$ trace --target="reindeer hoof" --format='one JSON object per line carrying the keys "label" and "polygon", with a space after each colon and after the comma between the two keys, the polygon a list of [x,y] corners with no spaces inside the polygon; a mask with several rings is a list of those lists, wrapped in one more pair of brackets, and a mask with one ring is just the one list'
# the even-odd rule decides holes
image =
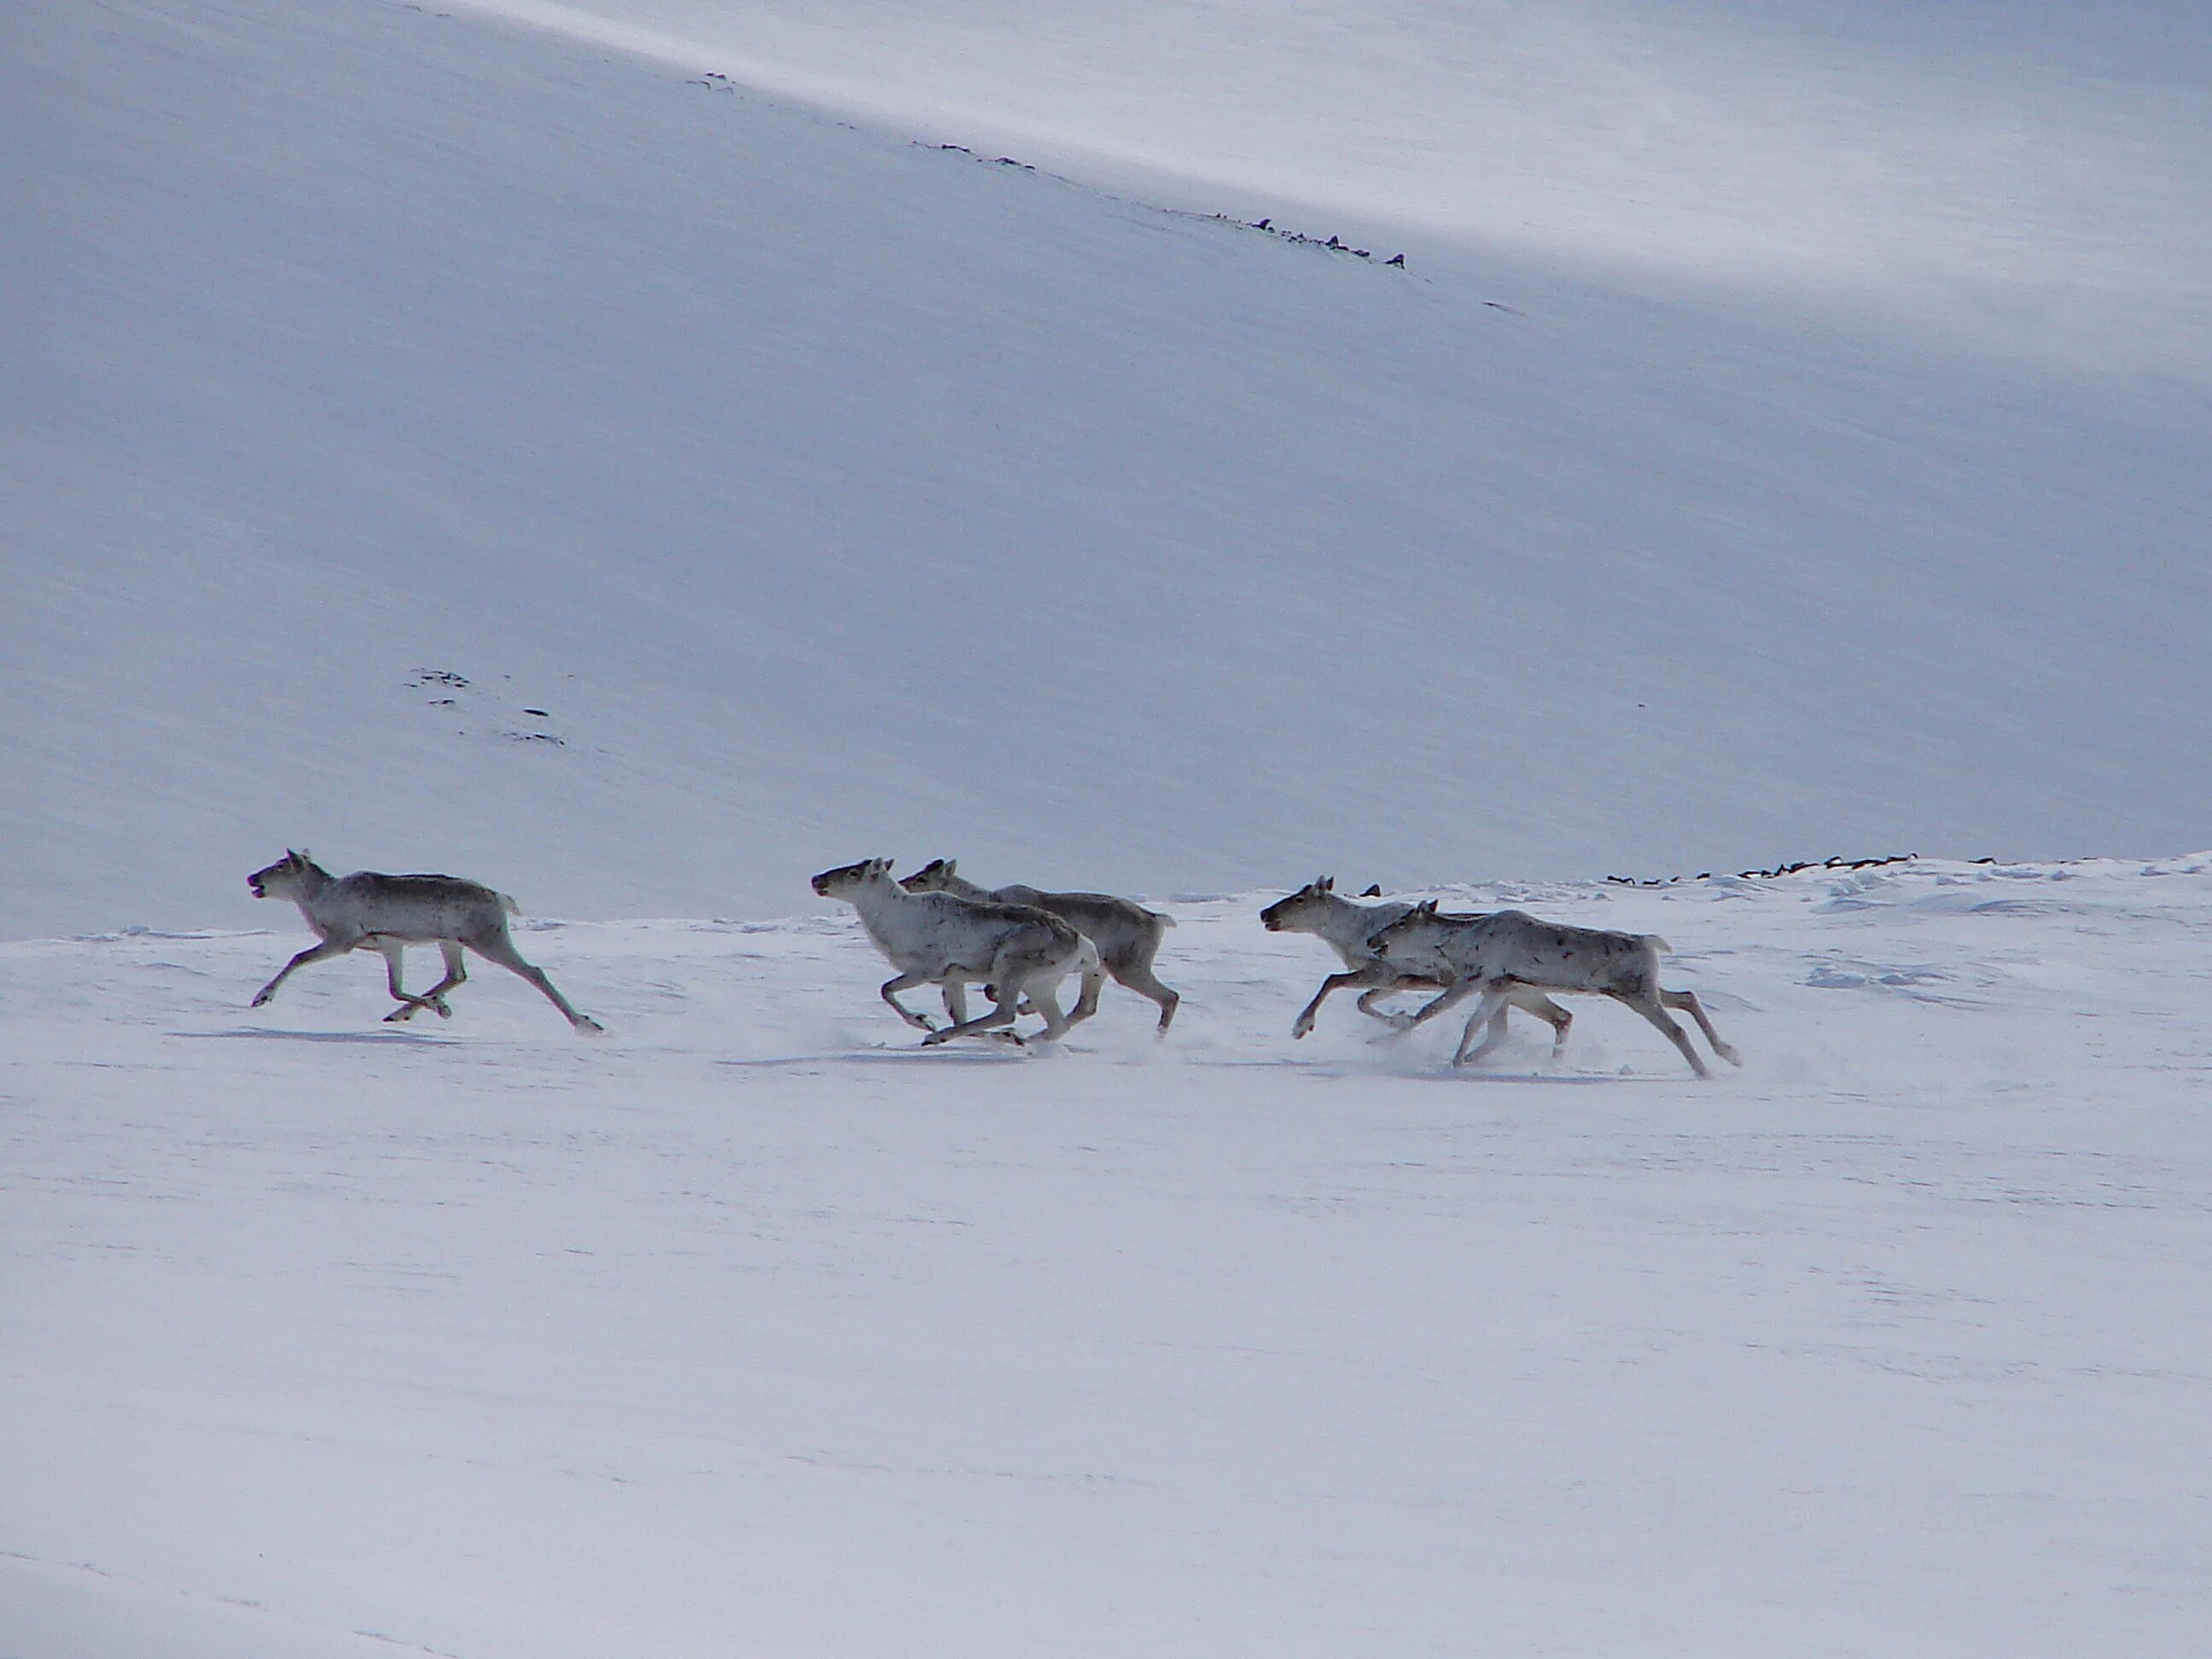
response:
{"label": "reindeer hoof", "polygon": [[258,1008],[265,1005],[272,1000],[272,994],[264,991],[254,996],[248,1006],[252,1008]]}
{"label": "reindeer hoof", "polygon": [[1740,1052],[1731,1046],[1726,1045],[1717,1045],[1716,1050],[1719,1057],[1734,1066],[1741,1067],[1744,1063]]}
{"label": "reindeer hoof", "polygon": [[[590,1036],[604,1035],[605,1028],[599,1022],[588,1016],[580,1016],[574,1023],[575,1030],[580,1034]],[[441,1013],[447,1012],[441,1007]]]}
{"label": "reindeer hoof", "polygon": [[431,1006],[440,1018],[448,1019],[452,1018],[452,1010],[441,998],[432,1002]]}
{"label": "reindeer hoof", "polygon": [[384,1017],[384,1023],[401,1023],[410,1018],[415,1011],[414,1006],[410,1005],[396,1010]]}

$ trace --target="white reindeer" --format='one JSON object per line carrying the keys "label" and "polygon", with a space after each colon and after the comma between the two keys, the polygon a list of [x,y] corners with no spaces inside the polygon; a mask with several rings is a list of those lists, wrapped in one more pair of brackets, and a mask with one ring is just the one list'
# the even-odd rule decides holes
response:
{"label": "white reindeer", "polygon": [[[1337,989],[1365,987],[1357,1004],[1360,1011],[1402,1031],[1415,1023],[1415,1016],[1389,1012],[1374,1005],[1401,988],[1447,989],[1452,981],[1452,971],[1439,963],[1416,963],[1409,949],[1397,960],[1387,961],[1368,944],[1371,936],[1415,908],[1410,900],[1365,904],[1334,894],[1333,877],[1322,877],[1263,909],[1260,917],[1269,932],[1304,932],[1319,936],[1338,953],[1347,970],[1328,977],[1294,1022],[1292,1037],[1300,1039],[1313,1030],[1322,1004]],[[1508,1004],[1547,1020],[1554,1030],[1553,1058],[1563,1050],[1574,1017],[1539,989],[1515,985],[1492,1016],[1492,1030],[1486,1049],[1504,1037]]]}
{"label": "white reindeer", "polygon": [[[813,876],[816,894],[854,904],[870,938],[898,973],[879,988],[882,998],[908,1023],[927,1032],[925,1046],[969,1035],[1003,1035],[1021,1042],[1010,1030],[1024,1000],[1046,1021],[1042,1036],[1057,1040],[1096,1003],[1103,973],[1097,947],[1062,919],[1030,906],[967,900],[945,892],[910,893],[891,877],[892,860],[871,859]],[[897,991],[932,983],[943,987],[951,1024],[942,1029],[898,1001]],[[1083,975],[1084,985],[1075,1017],[1063,1016],[1054,992],[1071,971]],[[964,1017],[964,986],[985,983],[994,1003],[994,1012],[969,1020]]]}
{"label": "white reindeer", "polygon": [[[955,860],[938,859],[900,881],[908,892],[941,892],[977,902],[993,902],[1031,906],[1062,918],[1095,944],[1107,975],[1158,1004],[1160,1012],[1156,1031],[1164,1036],[1179,1006],[1180,994],[1160,982],[1153,973],[1153,962],[1166,930],[1175,926],[1173,918],[1121,897],[1091,892],[1052,892],[1018,884],[988,890],[958,875]],[[1096,987],[1087,981],[1073,1018],[1085,1018],[1095,1011]]]}
{"label": "white reindeer", "polygon": [[1547,923],[1516,910],[1466,916],[1438,915],[1435,901],[1424,901],[1370,936],[1369,945],[1384,959],[1448,969],[1450,983],[1443,994],[1412,1017],[1417,1025],[1474,994],[1480,996],[1453,1057],[1454,1066],[1480,1057],[1498,1040],[1496,1029],[1470,1054],[1475,1031],[1526,988],[1607,995],[1632,1009],[1667,1036],[1700,1078],[1710,1073],[1668,1008],[1689,1012],[1719,1058],[1741,1066],[1739,1052],[1721,1039],[1693,993],[1662,988],[1658,957],[1669,947],[1657,937]]}
{"label": "white reindeer", "polygon": [[[403,1005],[386,1017],[386,1022],[403,1022],[424,1007],[450,1018],[445,994],[466,981],[463,946],[518,975],[541,990],[580,1033],[600,1034],[602,1026],[572,1006],[542,971],[522,958],[508,936],[506,915],[519,909],[513,898],[480,884],[439,874],[389,875],[365,871],[335,878],[303,852],[288,851],[284,859],[247,878],[255,898],[289,899],[321,941],[295,956],[252,999],[254,1008],[270,1002],[286,977],[306,964],[362,949],[378,951],[386,959],[388,990]],[[446,976],[427,993],[405,993],[401,981],[403,946],[431,942],[441,946]]]}

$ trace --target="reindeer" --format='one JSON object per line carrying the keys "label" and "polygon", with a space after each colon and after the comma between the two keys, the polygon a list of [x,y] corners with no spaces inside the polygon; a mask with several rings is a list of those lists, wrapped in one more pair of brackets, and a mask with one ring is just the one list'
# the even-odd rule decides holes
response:
{"label": "reindeer", "polygon": [[[882,999],[908,1023],[927,1032],[925,1047],[969,1035],[1003,1036],[1020,1043],[1010,1029],[1024,1000],[1045,1019],[1042,1037],[1055,1040],[1096,1006],[1103,973],[1097,948],[1066,921],[1033,906],[965,899],[946,892],[911,893],[891,878],[892,860],[878,858],[824,872],[811,878],[816,894],[854,904],[869,938],[899,972],[879,988]],[[896,992],[931,982],[943,987],[951,1024],[942,1029],[899,1002]],[[1071,971],[1084,976],[1075,1014],[1063,1016],[1054,992]],[[995,1009],[972,1020],[965,1018],[964,986],[985,983]]]}
{"label": "reindeer", "polygon": [[[295,956],[252,999],[254,1008],[268,1004],[287,977],[306,964],[364,948],[377,951],[386,959],[388,990],[402,1006],[385,1017],[387,1023],[404,1022],[425,1007],[450,1018],[444,994],[466,981],[463,946],[514,972],[541,990],[580,1033],[599,1035],[604,1028],[574,1008],[542,971],[521,957],[509,938],[506,917],[519,908],[514,898],[474,882],[440,874],[391,875],[365,871],[335,878],[303,852],[288,850],[285,858],[247,878],[255,898],[291,899],[321,942]],[[422,994],[405,992],[401,979],[404,945],[437,943],[443,955],[446,975]]]}
{"label": "reindeer", "polygon": [[[1670,948],[1660,938],[1544,922],[1516,910],[1465,916],[1439,915],[1435,901],[1423,901],[1370,936],[1367,945],[1385,961],[1412,963],[1425,973],[1442,966],[1450,981],[1442,994],[1412,1016],[1409,1030],[1473,995],[1480,996],[1453,1057],[1455,1067],[1480,1057],[1497,1042],[1496,1016],[1528,988],[1607,995],[1635,1011],[1668,1037],[1699,1078],[1709,1071],[1668,1009],[1688,1012],[1718,1057],[1741,1066],[1739,1052],[1721,1039],[1693,993],[1662,988],[1658,957]],[[1493,1027],[1482,1044],[1469,1053],[1476,1030],[1488,1020]]]}
{"label": "reindeer", "polygon": [[[958,875],[955,860],[938,859],[902,879],[899,884],[910,892],[945,892],[974,902],[993,902],[1030,906],[1060,916],[1095,944],[1106,975],[1159,1006],[1157,1034],[1164,1036],[1179,1006],[1180,995],[1155,977],[1152,965],[1166,929],[1175,926],[1173,918],[1121,897],[1089,892],[1047,892],[1021,884],[988,890]],[[1095,1011],[1097,986],[1087,981],[1073,1018],[1086,1018]]]}
{"label": "reindeer", "polygon": [[[1293,1038],[1302,1038],[1314,1028],[1322,1005],[1336,989],[1366,987],[1357,1003],[1360,1011],[1402,1031],[1414,1024],[1416,1017],[1379,1009],[1376,1002],[1401,989],[1447,989],[1452,975],[1442,964],[1385,960],[1369,945],[1370,937],[1415,908],[1410,901],[1389,901],[1370,906],[1334,895],[1333,877],[1322,877],[1264,908],[1260,916],[1268,931],[1313,933],[1329,945],[1345,963],[1347,971],[1329,976],[1293,1023]],[[1504,1001],[1546,1020],[1554,1029],[1553,1058],[1563,1050],[1573,1018],[1571,1012],[1535,988],[1516,985]],[[1504,1037],[1506,1006],[1495,1009],[1486,1048]],[[1379,888],[1370,886],[1369,896],[1379,894]]]}

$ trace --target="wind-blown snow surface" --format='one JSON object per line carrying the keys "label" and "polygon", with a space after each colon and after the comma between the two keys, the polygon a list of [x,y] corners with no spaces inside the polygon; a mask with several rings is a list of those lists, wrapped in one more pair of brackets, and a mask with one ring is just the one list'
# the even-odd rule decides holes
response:
{"label": "wind-blown snow surface", "polygon": [[[7,603],[0,607],[0,934],[254,925],[240,878],[289,842],[340,867],[450,869],[589,917],[777,915],[811,869],[874,853],[956,853],[1012,878],[1147,891],[1289,880],[1319,864],[1397,881],[1765,866],[1834,852],[2153,854],[2203,842],[2212,774],[2212,578],[2201,549],[2202,487],[2212,471],[2186,191],[2169,191],[2167,162],[2201,136],[2195,60],[2141,33],[2142,62],[2182,79],[2030,210],[1985,205],[2000,164],[1953,188],[1953,145],[1908,191],[1912,214],[1951,213],[1915,294],[1958,279],[1966,310],[1996,290],[1972,276],[2007,246],[2001,328],[1872,305],[1838,245],[1784,263],[1636,265],[1617,240],[1478,234],[1472,207],[1447,224],[1411,197],[1346,195],[1343,179],[1295,227],[1412,261],[1402,271],[911,140],[959,141],[936,115],[864,127],[711,81],[712,48],[690,68],[379,0],[118,0],[0,9],[0,468],[5,469]],[[1636,187],[1604,127],[1562,134],[1516,191],[1581,152],[1613,158],[1583,203]],[[1862,65],[1808,104],[1838,137],[1881,130]],[[2054,347],[2063,318],[2147,319],[2111,354]],[[1213,205],[1243,218],[1289,187],[1280,174],[1220,185]],[[1766,91],[1723,120],[1702,91],[1692,132],[1760,131]],[[1373,107],[1351,185],[1379,178],[1395,141]],[[2112,203],[2148,201],[2143,248],[2116,246]],[[1410,150],[1407,178],[1432,179],[1437,154]]]}
{"label": "wind-blown snow surface", "polygon": [[0,1654],[448,1654],[468,1659],[710,1655],[1675,1655],[2185,1656],[2212,1620],[2212,1334],[2208,1334],[2212,856],[2148,864],[1908,867],[1653,889],[1502,884],[1450,896],[1668,935],[1671,981],[1696,988],[1748,1065],[1704,1085],[1632,1015],[1586,1001],[1560,1066],[1532,1023],[1492,1068],[1451,1075],[1443,1030],[1376,1047],[1347,1003],[1296,1045],[1286,1025],[1329,962],[1315,940],[1262,933],[1254,897],[1180,902],[1161,970],[1188,998],[1167,1042],[1125,992],[1056,1054],[922,1049],[873,995],[881,964],[848,918],[538,926],[521,942],[611,1032],[580,1042],[526,985],[487,970],[457,994],[451,1024],[387,1029],[378,964],[356,958],[304,971],[267,1010],[242,1007],[298,933],[143,934],[0,945]]}

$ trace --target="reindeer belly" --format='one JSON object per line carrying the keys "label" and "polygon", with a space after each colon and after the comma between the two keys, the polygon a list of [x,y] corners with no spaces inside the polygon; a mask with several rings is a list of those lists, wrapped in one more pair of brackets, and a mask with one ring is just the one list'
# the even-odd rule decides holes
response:
{"label": "reindeer belly", "polygon": [[383,943],[428,944],[476,936],[472,924],[482,920],[459,907],[436,904],[385,903],[335,914],[331,919],[342,926],[349,923],[362,929],[364,945],[372,947]]}

